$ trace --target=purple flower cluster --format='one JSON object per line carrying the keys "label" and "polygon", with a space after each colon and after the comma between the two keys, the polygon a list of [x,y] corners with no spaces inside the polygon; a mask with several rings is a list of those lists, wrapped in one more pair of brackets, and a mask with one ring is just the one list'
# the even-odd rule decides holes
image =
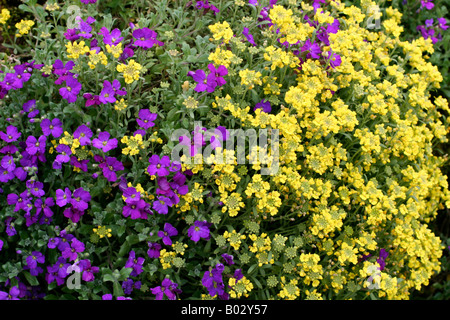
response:
{"label": "purple flower cluster", "polygon": [[198,10],[203,9],[203,14],[205,14],[210,10],[212,11],[215,16],[216,14],[221,11],[216,7],[213,5],[209,4],[209,1],[207,0],[203,0],[201,1],[197,1],[195,6]]}
{"label": "purple flower cluster", "polygon": [[34,69],[40,69],[45,65],[41,64],[34,64],[34,61],[25,63],[14,66],[14,72],[7,72],[4,77],[3,81],[0,81],[0,99],[2,99],[7,95],[10,90],[17,90],[23,88],[24,83],[28,82],[30,80],[32,73]]}
{"label": "purple flower cluster", "polygon": [[91,265],[91,261],[87,259],[80,260],[74,264],[70,264],[71,261],[76,261],[80,258],[79,254],[85,251],[85,245],[71,234],[69,234],[63,229],[57,237],[50,238],[47,245],[49,249],[56,249],[59,251],[60,255],[54,264],[47,266],[47,272],[45,277],[48,284],[49,284],[55,281],[58,286],[65,284],[65,278],[73,271],[82,273],[82,279],[87,282],[94,281],[94,274],[99,272],[99,268]]}
{"label": "purple flower cluster", "polygon": [[178,284],[172,282],[169,278],[165,278],[162,282],[161,286],[156,286],[158,287],[151,288],[151,292],[156,295],[155,300],[163,300],[164,296],[165,296],[170,300],[176,300],[176,295],[182,292],[181,289],[178,289]]}
{"label": "purple flower cluster", "polygon": [[389,255],[389,254],[383,247],[381,250],[380,248],[379,256],[376,261],[380,265],[380,269],[381,271],[384,270],[386,264],[386,260]]}
{"label": "purple flower cluster", "polygon": [[440,18],[436,19],[436,21],[432,18],[430,19],[425,20],[425,25],[421,25],[417,26],[417,30],[421,32],[423,38],[427,39],[430,38],[434,44],[442,40],[443,36],[442,37],[442,32],[448,29],[449,27],[445,18]]}
{"label": "purple flower cluster", "polygon": [[103,84],[103,88],[99,96],[98,97],[99,100],[102,104],[113,103],[117,101],[116,96],[123,96],[127,94],[126,89],[122,88],[120,82],[116,79],[114,79],[112,83],[107,80],[105,80]]}
{"label": "purple flower cluster", "polygon": [[202,285],[207,289],[209,294],[213,297],[217,295],[221,300],[228,300],[228,295],[225,291],[225,285],[223,281],[223,276],[222,274],[224,270],[224,266],[222,263],[218,263],[210,270],[205,272],[202,279]]}
{"label": "purple flower cluster", "polygon": [[76,17],[75,19],[77,22],[78,27],[75,28],[67,29],[65,33],[64,34],[65,38],[70,41],[75,41],[81,38],[88,39],[92,38],[93,37],[91,24],[97,21],[92,17],[87,17],[85,22],[81,17]]}
{"label": "purple flower cluster", "polygon": [[84,214],[88,207],[88,202],[91,201],[91,196],[89,192],[85,190],[81,187],[77,189],[72,193],[69,188],[66,187],[64,190],[60,189],[56,189],[56,204],[60,207],[64,207],[67,205],[72,205],[64,210],[64,216],[72,220],[72,222],[77,223]]}
{"label": "purple flower cluster", "polygon": [[133,45],[137,47],[140,47],[146,50],[150,49],[151,48],[156,44],[159,46],[163,46],[165,44],[162,42],[157,40],[157,33],[154,31],[150,29],[145,27],[146,28],[135,29],[132,34],[135,39],[134,40]]}

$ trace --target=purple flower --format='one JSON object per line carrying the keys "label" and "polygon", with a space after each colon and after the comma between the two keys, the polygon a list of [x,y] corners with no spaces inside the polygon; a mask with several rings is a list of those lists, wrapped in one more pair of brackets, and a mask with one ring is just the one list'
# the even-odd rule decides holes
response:
{"label": "purple flower", "polygon": [[209,240],[210,238],[210,232],[209,227],[213,224],[206,222],[208,221],[197,221],[199,220],[195,221],[193,226],[191,226],[188,230],[188,235],[192,241],[197,242],[202,238]]}
{"label": "purple flower", "polygon": [[101,103],[98,95],[93,95],[90,93],[85,93],[84,95],[83,93],[83,98],[87,99],[86,100],[85,105],[85,107],[89,107],[93,105],[100,105]]}
{"label": "purple flower", "polygon": [[37,199],[35,202],[36,211],[36,215],[39,215],[43,210],[44,215],[47,217],[52,217],[53,215],[53,211],[49,208],[55,205],[54,199],[50,197],[47,197],[43,203],[42,199]]}
{"label": "purple flower", "polygon": [[83,252],[85,249],[85,244],[75,238],[74,237],[71,241],[70,246],[65,249],[62,253],[62,257],[66,259],[69,259],[69,261],[75,261],[78,257],[78,253]]}
{"label": "purple flower", "polygon": [[30,269],[34,269],[37,268],[37,264],[39,263],[41,264],[45,263],[45,258],[43,254],[41,252],[37,251],[33,251],[31,255],[26,258],[26,261],[27,265]]}
{"label": "purple flower", "polygon": [[5,133],[2,131],[0,131],[0,138],[4,141],[8,143],[15,142],[21,135],[21,134],[15,126],[11,125],[9,125],[6,129],[6,133]]}
{"label": "purple flower", "polygon": [[149,258],[159,258],[160,256],[161,245],[158,243],[148,242],[148,246],[149,248],[147,252]]}
{"label": "purple flower", "polygon": [[446,30],[450,27],[446,25],[447,22],[445,18],[442,17],[437,19],[439,28],[443,30]]}
{"label": "purple flower", "polygon": [[386,259],[389,255],[389,253],[383,248],[382,248],[379,253],[379,256],[376,261],[380,266],[380,270],[382,271],[385,267],[386,263]]}
{"label": "purple flower", "polygon": [[75,209],[82,211],[86,210],[88,207],[88,203],[91,199],[91,197],[90,193],[82,188],[77,188],[73,193],[70,202]]}
{"label": "purple flower", "polygon": [[4,243],[0,238],[0,252],[2,250]]}
{"label": "purple flower", "polygon": [[62,122],[57,118],[56,118],[51,121],[47,118],[42,120],[40,125],[43,132],[45,136],[47,136],[51,135],[56,138],[60,137],[62,135],[63,131],[62,126]]}
{"label": "purple flower", "polygon": [[152,121],[153,121],[157,118],[157,114],[151,113],[149,109],[142,109],[140,110],[139,111],[139,118],[136,119],[138,125],[146,130],[155,125]]}
{"label": "purple flower", "polygon": [[132,34],[135,39],[136,39],[133,44],[134,46],[141,47],[145,49],[149,49],[151,48],[156,44],[160,45],[161,46],[165,43],[159,42],[161,41],[156,40],[157,34],[156,32],[150,29],[145,27],[140,29],[135,29]]}
{"label": "purple flower", "polygon": [[125,202],[127,203],[131,203],[140,199],[140,192],[139,192],[133,187],[128,187],[123,191],[123,195],[126,199]]}
{"label": "purple flower", "polygon": [[243,278],[244,276],[241,269],[236,269],[234,273],[234,278],[239,281],[239,280]]}
{"label": "purple flower", "polygon": [[256,46],[256,43],[255,43],[252,35],[250,34],[249,33],[249,29],[246,27],[245,26],[242,33],[246,38],[249,43],[250,43],[254,46]]}
{"label": "purple flower", "polygon": [[170,300],[176,300],[176,294],[183,292],[179,289],[177,289],[178,285],[167,278],[165,278],[162,282],[161,286],[155,287],[156,288],[151,288],[152,293],[156,295],[155,300],[163,300],[164,296],[165,296]]}
{"label": "purple flower", "polygon": [[194,81],[198,82],[197,83],[196,87],[193,89],[198,92],[202,92],[208,90],[208,92],[213,92],[215,87],[214,88],[212,83],[207,84],[207,79],[204,70],[200,69],[194,72],[190,70],[187,75],[192,77]]}
{"label": "purple flower", "polygon": [[118,144],[118,142],[116,138],[109,139],[110,137],[110,133],[105,131],[106,132],[101,132],[98,134],[98,138],[93,139],[92,141],[92,145],[96,148],[100,149],[105,153],[116,148]]}
{"label": "purple flower", "polygon": [[103,104],[112,103],[116,102],[117,99],[115,97],[115,92],[112,85],[109,81],[105,80],[103,84],[103,88],[100,94],[99,99]]}
{"label": "purple flower", "polygon": [[41,136],[37,139],[33,136],[29,136],[26,141],[26,151],[31,155],[36,155],[38,152],[45,153],[45,148],[46,138],[45,136]]}
{"label": "purple flower", "polygon": [[330,62],[331,67],[334,68],[340,65],[341,63],[341,59],[340,55],[335,53],[331,51],[328,51],[328,58]]}
{"label": "purple flower", "polygon": [[172,245],[172,241],[170,237],[178,235],[178,232],[176,228],[174,227],[169,223],[165,223],[164,227],[164,231],[161,231],[163,230],[158,231],[158,236],[163,239],[162,240],[164,244],[170,246]]}
{"label": "purple flower", "polygon": [[14,88],[18,89],[22,88],[24,83],[28,81],[31,77],[31,73],[29,73],[26,67],[26,65],[22,64],[24,65],[18,65],[14,66],[15,74],[15,82],[13,85]]}
{"label": "purple flower", "polygon": [[432,1],[434,0],[421,0],[421,4],[422,8],[424,7],[428,10],[430,10],[434,8],[434,3]]}
{"label": "purple flower", "polygon": [[163,196],[159,196],[156,198],[158,199],[153,201],[153,205],[152,208],[160,214],[167,214],[168,212],[168,207],[172,207],[173,203],[171,199]]}
{"label": "purple flower", "polygon": [[59,207],[63,207],[64,206],[71,201],[71,194],[72,196],[70,189],[66,187],[64,191],[61,189],[57,189],[56,192],[56,203]]}
{"label": "purple flower", "polygon": [[0,182],[6,183],[7,182],[15,178],[14,174],[1,166],[0,167]]}
{"label": "purple flower", "polygon": [[23,104],[22,109],[23,107],[23,112],[28,112],[28,118],[32,118],[39,114],[39,110],[35,108],[36,106],[36,100],[34,99],[30,100],[29,100]]}
{"label": "purple flower", "polygon": [[202,285],[207,288],[208,291],[211,296],[220,295],[224,294],[224,287],[222,274],[224,270],[224,265],[220,263],[219,263],[215,265],[215,267],[210,271],[206,271],[202,279]]}
{"label": "purple flower", "polygon": [[141,257],[137,258],[136,259],[135,251],[131,250],[129,254],[129,257],[124,267],[127,268],[133,268],[133,270],[130,275],[132,276],[136,276],[143,272],[143,268],[142,266],[145,261],[145,259]]}
{"label": "purple flower", "polygon": [[119,171],[124,170],[124,167],[122,163],[115,158],[113,157],[106,157],[106,165],[102,167],[103,171],[103,174],[107,180],[111,182],[115,182],[117,180],[117,176],[116,172]]}
{"label": "purple flower", "polygon": [[216,69],[213,64],[208,64],[208,68],[210,72],[210,73],[207,78],[207,83],[212,82],[210,83],[215,83],[216,86],[222,86],[227,83],[226,82],[223,77],[224,76],[228,74],[228,71],[226,67],[222,65],[219,65]]}
{"label": "purple flower", "polygon": [[233,265],[234,263],[233,259],[234,259],[233,255],[230,255],[226,253],[225,253],[221,255],[224,259],[227,264],[229,265]]}
{"label": "purple flower", "polygon": [[68,145],[62,144],[61,144],[56,147],[56,151],[60,154],[56,156],[56,161],[60,163],[66,163],[70,161],[70,156],[72,153],[71,149]]}
{"label": "purple flower", "polygon": [[116,28],[110,32],[109,31],[106,27],[102,27],[98,33],[98,34],[103,36],[103,41],[105,45],[107,44],[111,46],[115,46],[119,44],[124,38],[121,36],[121,32],[120,30]]}
{"label": "purple flower", "polygon": [[320,57],[321,50],[317,42],[315,40],[313,44],[310,40],[311,39],[307,39],[301,49],[301,52],[309,51],[308,52],[306,56],[309,60],[309,58],[319,59]]}
{"label": "purple flower", "polygon": [[4,156],[0,162],[0,167],[3,169],[8,171],[9,172],[13,172],[16,167],[16,166],[14,162],[14,158],[11,156]]}
{"label": "purple flower", "polygon": [[93,136],[93,132],[85,125],[81,125],[75,130],[73,134],[74,138],[78,139],[80,143],[81,146],[89,145],[91,142],[90,138]]}
{"label": "purple flower", "polygon": [[77,157],[72,155],[70,159],[70,164],[78,168],[84,172],[87,172],[87,165],[89,161],[89,159],[87,159],[79,161]]}
{"label": "purple flower", "polygon": [[59,89],[59,92],[63,98],[67,100],[68,103],[72,103],[76,102],[77,98],[77,96],[81,90],[82,86],[80,82],[79,82],[72,76],[68,76],[66,79],[66,86]]}
{"label": "purple flower", "polygon": [[97,20],[93,19],[95,18],[89,17],[85,20],[87,21],[83,21],[80,17],[79,20],[80,20],[79,25],[79,32],[78,34],[79,36],[87,39],[92,37],[91,30],[92,32],[92,27],[89,25]]}
{"label": "purple flower", "polygon": [[83,273],[82,274],[82,279],[83,281],[90,282],[94,280],[95,279],[94,274],[99,272],[99,268],[95,266],[92,266],[90,260],[86,259],[79,261],[79,265],[81,268]]}
{"label": "purple flower", "polygon": [[0,291],[0,300],[20,300],[18,297],[20,293],[20,291],[18,287],[15,286],[10,288],[9,293],[2,291]]}
{"label": "purple flower", "polygon": [[48,285],[49,284],[56,280],[57,284],[60,285],[64,283],[64,279],[68,274],[68,268],[72,266],[68,262],[67,264],[66,258],[65,258],[61,256],[54,265],[50,266],[47,266],[47,271],[50,273],[46,275],[47,281]]}
{"label": "purple flower", "polygon": [[31,194],[36,197],[42,197],[45,193],[45,191],[43,189],[43,183],[39,181],[29,180],[26,183],[26,185]]}
{"label": "purple flower", "polygon": [[209,4],[209,1],[207,0],[203,0],[205,1],[197,1],[196,4],[196,8],[199,9],[204,9],[204,13],[208,10],[209,10],[213,11],[214,15],[217,15],[215,14],[221,11],[216,7],[213,5]]}
{"label": "purple flower", "polygon": [[59,76],[57,80],[56,79],[55,84],[60,85],[69,77],[73,77],[74,74],[70,72],[76,64],[72,61],[68,61],[64,66],[64,64],[61,60],[57,59],[53,65],[53,73]]}
{"label": "purple flower", "polygon": [[145,208],[146,210],[148,204],[142,199],[138,199],[131,201],[127,202],[123,209],[122,213],[124,217],[130,217],[134,220],[135,219],[146,218],[145,213]]}
{"label": "purple flower", "polygon": [[266,113],[270,113],[272,108],[271,109],[271,105],[269,101],[265,101],[264,99],[255,105],[254,110],[255,112],[258,109],[262,109],[262,111]]}
{"label": "purple flower", "polygon": [[139,281],[134,282],[132,279],[128,278],[127,280],[123,281],[122,286],[123,290],[125,294],[130,295],[133,291],[133,289],[140,289],[141,287],[141,282]]}
{"label": "purple flower", "polygon": [[151,155],[153,156],[149,158],[149,162],[150,164],[147,169],[147,172],[151,175],[165,176],[169,175],[169,172],[167,168],[170,167],[170,160],[169,156],[166,155],[160,158],[160,156],[158,155]]}

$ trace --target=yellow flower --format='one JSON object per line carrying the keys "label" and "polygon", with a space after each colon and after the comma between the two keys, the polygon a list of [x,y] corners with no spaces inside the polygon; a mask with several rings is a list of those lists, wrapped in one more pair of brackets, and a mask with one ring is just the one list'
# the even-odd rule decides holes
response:
{"label": "yellow flower", "polygon": [[109,228],[104,227],[106,226],[98,226],[98,228],[93,228],[93,232],[97,234],[100,238],[107,237],[109,237],[108,238],[112,236],[111,234],[112,230]]}
{"label": "yellow flower", "polygon": [[229,43],[230,40],[233,36],[233,31],[232,31],[228,22],[224,21],[223,23],[218,22],[218,23],[209,26],[210,31],[214,34],[213,35],[214,40],[219,41],[223,39],[224,43]]}
{"label": "yellow flower", "polygon": [[81,56],[91,51],[88,46],[85,46],[85,42],[81,40],[78,44],[75,40],[74,43],[70,42],[65,45],[66,46],[68,55],[66,56],[70,59],[78,59],[80,55]]}
{"label": "yellow flower", "polygon": [[116,59],[120,57],[120,56],[123,52],[122,45],[121,41],[119,44],[115,45],[111,45],[107,44],[106,46],[107,52],[112,54]]}
{"label": "yellow flower", "polygon": [[[32,26],[35,24],[34,21],[30,20],[23,20],[23,19],[18,23],[16,23],[15,27],[19,30],[19,34],[16,34],[17,37],[20,37],[25,34],[28,34]],[[8,16],[5,11],[5,16],[4,16],[6,19],[10,17]],[[2,11],[2,18],[3,16],[3,9]],[[8,12],[9,14],[9,11]],[[3,21],[3,18],[2,19]]]}
{"label": "yellow flower", "polygon": [[10,17],[10,11],[7,9],[2,9],[0,15],[0,24],[6,24],[6,22]]}
{"label": "yellow flower", "polygon": [[101,51],[98,53],[97,54],[96,50],[92,50],[88,53],[90,53],[89,57],[89,61],[88,64],[91,69],[95,69],[96,65],[99,63],[100,63],[106,66],[107,64],[107,58],[105,54]]}
{"label": "yellow flower", "polygon": [[117,71],[122,72],[126,83],[129,84],[133,83],[135,80],[139,80],[140,74],[141,69],[142,71],[142,66],[134,61],[135,60],[130,60],[128,64],[129,65],[123,64],[119,64],[117,67]]}

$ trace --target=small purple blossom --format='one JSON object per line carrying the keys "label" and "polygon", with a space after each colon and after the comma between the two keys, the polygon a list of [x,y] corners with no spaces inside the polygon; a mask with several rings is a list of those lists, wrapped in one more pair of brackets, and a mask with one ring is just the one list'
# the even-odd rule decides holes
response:
{"label": "small purple blossom", "polygon": [[129,252],[129,257],[125,265],[125,268],[133,268],[133,270],[130,275],[132,276],[136,276],[143,272],[143,267],[142,267],[145,261],[145,259],[141,257],[136,258],[136,255],[134,250],[133,250]]}
{"label": "small purple blossom", "polygon": [[11,125],[9,125],[6,129],[6,133],[5,133],[2,131],[0,131],[0,138],[4,141],[8,143],[14,142],[17,141],[18,138],[20,138],[21,134],[15,126]]}
{"label": "small purple blossom", "polygon": [[159,258],[160,256],[161,245],[159,243],[149,242],[148,241],[148,246],[149,248],[147,252],[148,257],[151,258]]}
{"label": "small purple blossom", "polygon": [[66,81],[66,86],[63,87],[59,89],[59,92],[62,97],[67,100],[68,103],[72,103],[76,102],[77,98],[78,95],[81,90],[82,86],[80,82],[72,76],[68,76],[65,81]]}
{"label": "small purple blossom", "polygon": [[167,214],[168,212],[168,208],[171,207],[172,207],[173,203],[171,199],[163,196],[159,196],[156,198],[158,199],[153,201],[153,204],[152,208],[160,214]]}
{"label": "small purple blossom", "polygon": [[92,145],[96,148],[101,150],[105,153],[116,148],[118,144],[118,140],[115,138],[110,139],[110,133],[106,131],[102,132],[101,131],[98,135],[98,136],[99,137],[92,140]]}
{"label": "small purple blossom", "polygon": [[170,246],[172,245],[172,241],[170,237],[178,235],[178,232],[176,228],[174,227],[169,223],[165,223],[164,226],[164,230],[162,230],[158,231],[158,236],[163,239],[162,240],[164,244]]}
{"label": "small purple blossom", "polygon": [[153,113],[151,113],[149,109],[143,109],[139,110],[139,118],[136,119],[138,125],[146,130],[147,130],[155,125],[153,122],[157,117],[157,114]]}
{"label": "small purple blossom", "polygon": [[198,220],[194,222],[194,225],[189,228],[187,232],[189,237],[192,241],[197,242],[201,239],[199,238],[204,238],[205,240],[209,240],[210,238],[210,229],[209,229],[212,225],[213,224],[206,222],[208,221],[198,221]]}
{"label": "small purple blossom", "polygon": [[156,288],[151,288],[151,292],[156,295],[155,300],[163,300],[164,296],[165,296],[170,300],[176,300],[176,294],[178,294],[182,292],[181,290],[177,288],[179,286],[166,277],[162,282],[161,286],[155,287]]}
{"label": "small purple blossom", "polygon": [[57,118],[54,119],[50,121],[50,120],[46,118],[41,121],[40,125],[44,135],[47,136],[51,135],[55,138],[57,138],[61,136],[63,132],[62,125],[62,121]]}
{"label": "small purple blossom", "polygon": [[165,176],[169,175],[170,160],[169,156],[165,155],[166,156],[161,157],[158,155],[152,155],[149,159],[150,164],[147,168],[147,172],[151,175]]}

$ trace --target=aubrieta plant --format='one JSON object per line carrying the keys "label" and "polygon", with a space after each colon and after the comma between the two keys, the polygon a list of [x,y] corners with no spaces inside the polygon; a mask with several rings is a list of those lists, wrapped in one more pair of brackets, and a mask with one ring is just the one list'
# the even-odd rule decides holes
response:
{"label": "aubrieta plant", "polygon": [[[428,226],[440,209],[450,205],[447,177],[440,171],[449,156],[440,151],[437,144],[448,142],[449,102],[437,92],[443,79],[439,69],[428,61],[441,37],[446,37],[448,22],[441,16],[425,21],[414,39],[403,39],[402,9],[389,6],[391,2],[324,0],[141,1],[126,7],[123,3],[99,0],[47,1],[43,6],[29,0],[19,7],[36,18],[9,25],[9,10],[1,9],[0,21],[7,51],[0,66],[0,299],[79,299],[110,300],[171,299],[408,299],[413,291],[422,289],[441,270],[440,259],[446,247]],[[236,132],[267,132],[266,144],[246,145],[243,151],[227,147]],[[431,10],[433,1],[418,1],[413,10]],[[172,150],[180,146],[188,151],[177,161]],[[262,169],[277,163],[277,170],[265,175]],[[173,132],[185,132],[174,138]]]}

